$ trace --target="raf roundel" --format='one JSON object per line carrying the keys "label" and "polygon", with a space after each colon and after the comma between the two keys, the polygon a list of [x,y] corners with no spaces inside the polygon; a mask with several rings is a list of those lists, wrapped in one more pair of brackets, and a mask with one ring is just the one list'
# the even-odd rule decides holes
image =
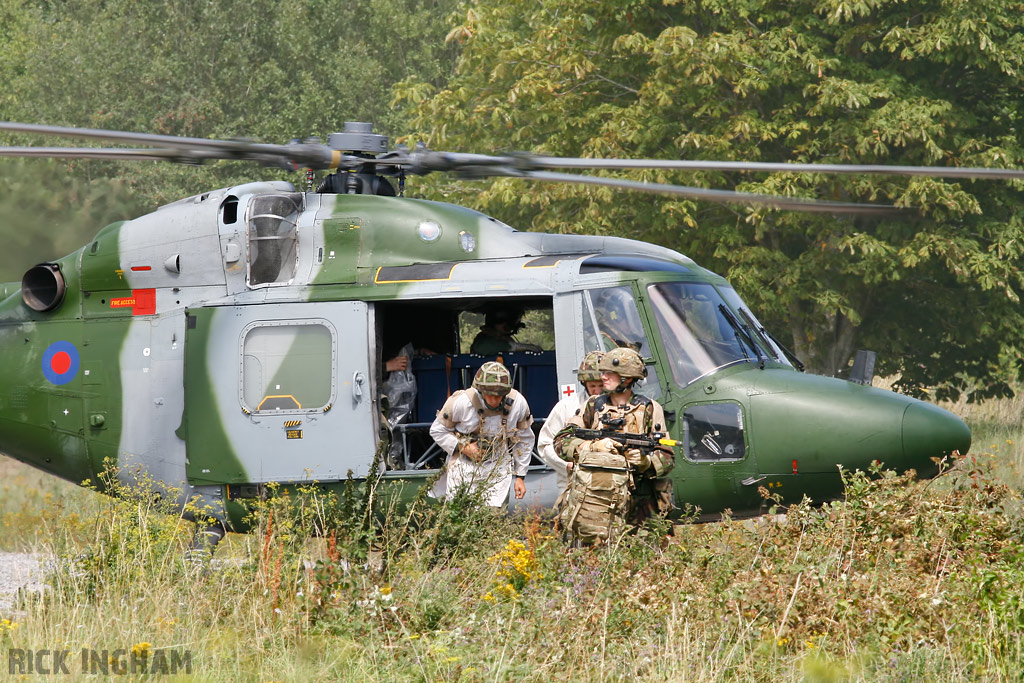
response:
{"label": "raf roundel", "polygon": [[76,377],[80,362],[78,350],[70,341],[58,341],[51,344],[43,354],[41,364],[43,373],[47,380],[56,385],[63,385],[68,383]]}

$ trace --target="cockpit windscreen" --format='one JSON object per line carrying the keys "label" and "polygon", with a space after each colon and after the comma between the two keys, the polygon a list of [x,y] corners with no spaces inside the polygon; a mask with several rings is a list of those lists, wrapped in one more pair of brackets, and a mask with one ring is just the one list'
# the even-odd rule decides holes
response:
{"label": "cockpit windscreen", "polygon": [[684,386],[717,369],[738,362],[760,362],[768,359],[767,353],[756,340],[759,336],[745,318],[737,316],[713,286],[705,283],[671,282],[648,285],[648,293],[674,382],[679,386]]}

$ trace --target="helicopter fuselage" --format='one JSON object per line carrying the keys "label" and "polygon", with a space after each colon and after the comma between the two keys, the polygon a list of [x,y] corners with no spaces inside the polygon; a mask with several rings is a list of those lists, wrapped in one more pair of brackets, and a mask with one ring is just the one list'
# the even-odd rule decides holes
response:
{"label": "helicopter fuselage", "polygon": [[[94,479],[112,465],[123,480],[157,482],[240,529],[242,508],[231,503],[262,495],[269,483],[338,486],[376,474],[411,492],[436,474],[444,459],[425,433],[446,396],[470,383],[474,369],[496,357],[469,353],[465,332],[482,312],[504,305],[535,313],[541,344],[499,354],[540,423],[560,397],[582,390],[574,372],[588,350],[626,343],[638,348],[650,372],[639,391],[662,402],[677,449],[672,477],[677,505],[692,504],[706,513],[757,514],[765,509],[762,487],[785,501],[831,499],[843,493],[839,468],[866,469],[876,460],[893,469],[935,474],[935,459],[970,447],[970,432],[959,418],[933,405],[884,390],[797,371],[726,281],[673,250],[623,238],[520,232],[478,212],[446,204],[397,197],[303,193],[280,181],[223,189],[175,202],[139,218],[107,226],[82,250],[29,271],[23,284],[0,285],[0,451],[72,482]],[[416,387],[399,406],[386,404],[385,360],[409,343],[414,350],[410,370]],[[554,472],[537,459],[527,479],[528,497],[515,505],[552,505],[558,494]]]}

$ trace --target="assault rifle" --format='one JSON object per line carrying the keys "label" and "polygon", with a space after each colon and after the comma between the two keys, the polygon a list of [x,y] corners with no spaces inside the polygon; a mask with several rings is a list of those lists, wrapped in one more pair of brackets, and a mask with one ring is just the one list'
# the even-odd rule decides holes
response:
{"label": "assault rifle", "polygon": [[657,432],[649,435],[620,432],[612,429],[585,429],[573,426],[571,436],[586,440],[597,440],[607,438],[612,440],[626,448],[637,448],[646,453],[660,446],[674,447],[681,442],[668,438],[666,433]]}

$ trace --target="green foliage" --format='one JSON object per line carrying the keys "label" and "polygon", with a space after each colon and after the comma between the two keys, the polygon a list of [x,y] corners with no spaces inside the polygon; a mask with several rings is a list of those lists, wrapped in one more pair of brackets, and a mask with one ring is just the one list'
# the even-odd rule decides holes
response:
{"label": "green foliage", "polygon": [[73,527],[57,537],[58,569],[50,575],[52,592],[47,597],[58,602],[70,599],[97,600],[116,594],[126,586],[144,582],[154,566],[170,571],[172,576],[180,576],[182,569],[180,560],[189,537],[190,527],[182,518],[186,510],[177,501],[180,491],[170,489],[135,471],[120,470],[113,464],[108,462],[97,483],[83,482],[83,486],[107,493],[102,510],[93,518],[89,536],[90,542],[82,552],[77,552]]}
{"label": "green foliage", "polygon": [[[909,4],[900,1],[770,0],[689,3],[643,0],[598,5],[577,0],[551,0],[524,7],[484,0],[464,4],[461,24],[448,37],[463,46],[456,74],[447,87],[419,103],[417,125],[432,147],[483,150],[514,148],[555,155],[1021,167],[1024,155],[1018,131],[1024,101],[1020,95],[1024,17],[1017,5],[994,1]],[[937,385],[942,396],[973,390],[975,397],[1006,395],[1012,377],[1021,377],[1020,313],[1022,224],[1016,209],[1021,200],[1020,183],[981,181],[948,182],[919,178],[647,171],[634,176],[645,180],[848,201],[890,202],[909,210],[892,219],[822,216],[705,205],[686,200],[656,200],[601,188],[529,188],[514,179],[497,180],[482,190],[460,191],[439,181],[432,187],[436,196],[473,205],[523,229],[614,234],[653,241],[683,252],[730,279],[771,328],[789,330],[794,350],[818,373],[843,372],[856,348],[876,348],[882,374],[901,373],[900,388],[914,392]],[[413,101],[422,99],[423,88],[408,80],[398,91]]]}
{"label": "green foliage", "polygon": [[[261,1],[170,4],[93,0],[70,4],[3,0],[0,7],[0,119],[197,137],[248,138],[283,143],[294,137],[322,136],[342,129],[345,120],[371,121],[379,132],[395,135],[406,128],[407,113],[391,106],[390,84],[412,76],[429,85],[443,82],[451,68],[454,46],[444,45],[445,19],[455,0],[356,0],[341,7],[313,0],[293,4]],[[37,241],[24,254],[7,248],[8,259],[0,263],[0,277],[13,281],[38,260],[55,259],[82,245],[106,223],[129,218],[189,195],[233,184],[284,177],[280,169],[261,169],[250,164],[225,163],[199,168],[156,163],[54,162],[27,160],[3,163],[0,202],[0,238]],[[0,144],[89,145],[80,141],[7,136]],[[298,184],[305,181],[297,173],[289,179]]]}
{"label": "green foliage", "polygon": [[46,553],[58,559],[49,566],[51,588],[41,596],[23,592],[10,612],[0,612],[0,640],[5,648],[173,646],[186,642],[202,680],[237,680],[258,669],[267,680],[752,680],[1013,680],[1024,663],[1017,635],[1024,624],[1024,528],[1020,499],[1020,401],[964,407],[984,448],[935,481],[919,482],[887,471],[845,472],[846,499],[820,507],[793,505],[786,514],[742,522],[675,526],[672,537],[651,529],[598,549],[567,548],[546,520],[499,516],[469,498],[434,505],[421,498],[403,510],[394,509],[384,482],[375,487],[352,486],[333,494],[316,485],[272,489],[272,495],[252,504],[251,536],[228,535],[209,564],[181,561],[189,535],[159,484],[126,485],[127,476],[107,480],[106,489],[120,494],[75,517],[62,507],[41,514]]}
{"label": "green foliage", "polygon": [[[356,0],[340,8],[319,3],[226,2],[170,6],[99,0],[67,4],[0,1],[0,118],[218,138],[249,137],[270,141],[333,132],[347,119],[372,120],[380,131],[400,136],[413,126],[434,146],[484,152],[510,148],[565,155],[898,164],[1021,166],[1022,11],[998,0],[910,4],[897,0],[742,0],[738,2],[641,0],[599,4],[570,0],[545,0],[527,7],[490,0]],[[900,373],[900,388],[915,393],[934,385],[942,397],[969,391],[976,398],[1005,395],[1024,371],[1019,343],[1022,233],[1020,183],[802,174],[677,173],[646,171],[640,179],[832,199],[890,202],[910,210],[886,220],[813,216],[644,197],[602,188],[532,187],[504,178],[480,190],[429,178],[420,191],[482,209],[524,229],[612,234],[649,240],[682,251],[730,279],[771,329],[782,330],[813,371],[842,373],[856,348],[877,349],[880,374]],[[0,280],[15,280],[35,261],[57,258],[88,240],[100,227],[190,194],[240,182],[281,177],[280,172],[230,162],[197,169],[166,164],[26,161],[4,163],[0,237],[15,246],[0,263]],[[4,143],[39,142],[12,135]]]}
{"label": "green foliage", "polygon": [[[87,244],[103,226],[136,214],[142,210],[142,203],[132,195],[121,180],[100,178],[90,181],[75,175],[67,176],[67,165],[62,163],[15,160],[0,160],[0,231],[5,247],[0,253],[0,282],[20,281],[25,271],[37,263],[54,260],[72,252]],[[62,184],[58,189],[54,180],[59,176]],[[44,173],[42,179],[35,174]]]}

